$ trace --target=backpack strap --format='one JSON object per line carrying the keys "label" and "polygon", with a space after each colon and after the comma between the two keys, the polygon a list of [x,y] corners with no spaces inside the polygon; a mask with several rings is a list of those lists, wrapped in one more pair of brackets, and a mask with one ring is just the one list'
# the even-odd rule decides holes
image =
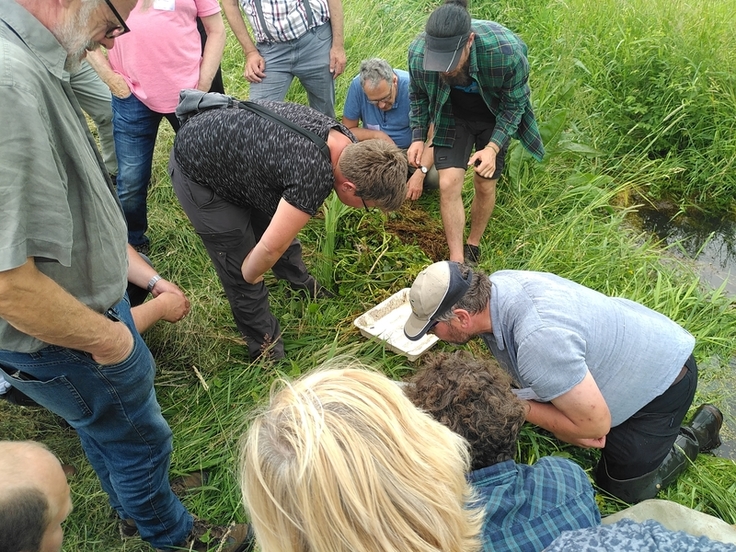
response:
{"label": "backpack strap", "polygon": [[307,138],[317,145],[325,158],[331,163],[331,156],[329,148],[323,138],[312,132],[290,121],[278,114],[263,106],[250,101],[239,101],[237,104],[239,108],[248,110],[264,118],[279,123],[290,130]]}

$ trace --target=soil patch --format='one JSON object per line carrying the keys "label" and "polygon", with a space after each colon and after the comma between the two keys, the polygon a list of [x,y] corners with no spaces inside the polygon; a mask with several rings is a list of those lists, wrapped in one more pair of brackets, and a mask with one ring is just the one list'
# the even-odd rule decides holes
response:
{"label": "soil patch", "polygon": [[404,243],[420,247],[429,258],[434,262],[445,260],[449,257],[444,231],[441,222],[427,213],[423,207],[415,202],[406,202],[398,212],[393,217],[389,216],[385,224],[385,229],[400,239]]}

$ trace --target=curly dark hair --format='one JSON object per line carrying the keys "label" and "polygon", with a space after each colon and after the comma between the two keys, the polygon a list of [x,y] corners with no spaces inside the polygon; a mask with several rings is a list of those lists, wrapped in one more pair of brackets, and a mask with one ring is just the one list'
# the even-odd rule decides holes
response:
{"label": "curly dark hair", "polygon": [[453,353],[440,353],[428,359],[411,380],[412,385],[406,386],[406,394],[415,405],[430,414],[441,423],[465,438],[470,444],[473,470],[482,468],[514,458],[518,436],[525,419],[525,408],[523,403],[511,390],[511,378],[493,361],[476,359],[464,350]]}

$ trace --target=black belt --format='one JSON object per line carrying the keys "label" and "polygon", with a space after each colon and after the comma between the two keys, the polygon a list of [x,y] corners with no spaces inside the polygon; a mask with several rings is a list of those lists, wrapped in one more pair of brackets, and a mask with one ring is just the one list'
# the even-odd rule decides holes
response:
{"label": "black belt", "polygon": [[670,386],[671,387],[675,386],[677,384],[684,378],[688,371],[688,369],[686,365],[684,365],[679,373],[673,382]]}

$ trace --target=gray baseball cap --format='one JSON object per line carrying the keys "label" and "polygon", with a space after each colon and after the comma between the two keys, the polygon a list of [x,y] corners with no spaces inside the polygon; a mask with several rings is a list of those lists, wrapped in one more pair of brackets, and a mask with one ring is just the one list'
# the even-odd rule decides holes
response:
{"label": "gray baseball cap", "polygon": [[464,278],[458,263],[449,261],[442,261],[431,265],[423,270],[416,278],[409,292],[409,300],[412,312],[404,327],[404,333],[409,340],[415,341],[421,339],[432,327],[437,319],[449,311],[467,292],[472,281],[473,273],[471,269]]}

